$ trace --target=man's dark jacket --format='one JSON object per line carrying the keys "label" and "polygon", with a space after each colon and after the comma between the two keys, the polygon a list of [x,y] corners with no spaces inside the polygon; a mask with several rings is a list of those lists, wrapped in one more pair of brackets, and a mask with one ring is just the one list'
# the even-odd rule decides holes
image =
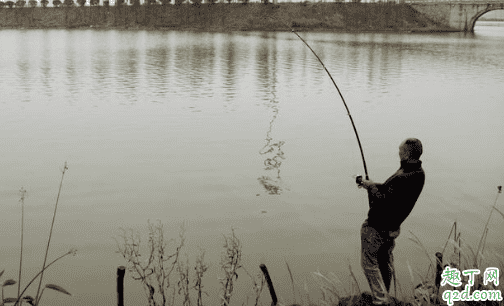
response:
{"label": "man's dark jacket", "polygon": [[389,178],[382,184],[376,184],[376,188],[371,188],[368,193],[369,199],[368,225],[379,231],[396,231],[411,212],[423,188],[425,180],[425,174],[421,166],[422,162],[419,160],[409,160],[407,161],[401,161],[401,166],[398,171]]}

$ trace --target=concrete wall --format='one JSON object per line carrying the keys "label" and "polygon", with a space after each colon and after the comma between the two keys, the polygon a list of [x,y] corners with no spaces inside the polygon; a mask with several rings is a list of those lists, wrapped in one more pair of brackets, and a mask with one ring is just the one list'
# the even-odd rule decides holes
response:
{"label": "concrete wall", "polygon": [[420,4],[411,4],[411,7],[433,22],[441,28],[444,28],[448,30],[456,30],[450,27],[450,22],[451,6],[446,4],[419,3]]}
{"label": "concrete wall", "polygon": [[440,28],[444,28],[448,30],[459,31],[473,31],[474,25],[478,18],[489,11],[504,9],[504,1],[501,3],[494,2],[490,3],[454,3],[452,4],[448,3],[444,4],[438,3],[425,3],[411,4],[412,7],[426,18],[430,19],[433,22]]}
{"label": "concrete wall", "polygon": [[154,28],[167,27],[175,29],[182,28],[209,30],[288,30],[290,26],[300,29],[314,30],[321,29],[368,31],[443,31],[458,30],[466,23],[465,11],[470,8],[447,5],[419,4],[415,5],[387,3],[328,3],[311,4],[291,3],[281,3],[277,5],[251,4],[220,4],[210,5],[204,4],[199,7],[187,4],[179,6],[170,5],[166,6],[157,5],[136,7],[128,6],[114,7],[100,7],[24,8],[0,9],[0,27],[105,27],[134,28],[145,27]]}

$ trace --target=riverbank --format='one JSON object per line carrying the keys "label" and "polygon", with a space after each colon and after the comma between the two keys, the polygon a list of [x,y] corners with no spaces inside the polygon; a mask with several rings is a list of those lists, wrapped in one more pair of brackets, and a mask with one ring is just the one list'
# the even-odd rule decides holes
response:
{"label": "riverbank", "polygon": [[0,28],[80,28],[153,29],[224,31],[286,31],[291,26],[297,30],[327,31],[450,31],[433,22],[407,4],[374,3],[370,4],[356,3],[316,3],[312,4],[296,3],[289,3],[277,5],[251,4],[220,4],[183,5],[179,6],[169,5],[103,7],[25,8],[0,9]]}

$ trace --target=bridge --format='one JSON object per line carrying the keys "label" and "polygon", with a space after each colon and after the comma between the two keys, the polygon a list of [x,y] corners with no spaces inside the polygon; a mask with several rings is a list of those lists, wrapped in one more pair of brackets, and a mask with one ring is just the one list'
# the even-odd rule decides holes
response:
{"label": "bridge", "polygon": [[500,10],[504,9],[504,0],[496,1],[487,1],[475,0],[473,1],[458,1],[454,2],[436,1],[425,2],[413,1],[405,1],[412,7],[443,28],[447,28],[456,31],[473,32],[475,23],[479,17],[488,12],[494,10]]}
{"label": "bridge", "polygon": [[[307,1],[308,2],[342,2],[346,3],[350,2],[367,3],[398,4],[407,4],[430,20],[438,25],[437,28],[441,31],[454,31],[473,32],[475,24],[479,17],[490,11],[497,10],[504,10],[504,0],[268,0],[274,3],[299,2]],[[265,0],[248,0],[251,2],[262,2]]]}

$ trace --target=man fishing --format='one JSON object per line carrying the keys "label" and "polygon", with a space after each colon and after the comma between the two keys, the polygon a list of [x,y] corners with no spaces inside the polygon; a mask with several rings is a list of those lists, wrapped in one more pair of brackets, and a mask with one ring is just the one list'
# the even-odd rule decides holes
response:
{"label": "man fishing", "polygon": [[362,256],[361,263],[373,294],[373,303],[378,306],[391,303],[388,293],[394,272],[393,267],[393,257],[392,252],[395,245],[394,239],[400,234],[400,226],[412,210],[423,188],[425,176],[419,159],[422,153],[422,144],[417,138],[409,138],[402,142],[399,148],[399,154],[401,162],[401,168],[386,181],[382,184],[375,183],[368,179],[367,168],[361,143],[352,116],[339,88],[321,59],[302,37],[291,27],[292,31],[313,53],[327,73],[339,94],[347,112],[356,136],[362,158],[366,180],[359,177],[357,182],[358,186],[367,189],[370,207],[366,221],[362,224],[361,233]]}
{"label": "man fishing", "polygon": [[413,138],[408,138],[399,145],[400,169],[382,184],[360,178],[357,179],[358,188],[363,187],[368,191],[369,207],[368,217],[363,224],[361,230],[361,241],[362,251],[361,264],[372,292],[374,305],[386,305],[391,303],[389,293],[392,277],[395,277],[392,252],[395,245],[395,239],[400,235],[400,226],[412,210],[423,188],[425,180],[425,174],[421,166],[422,162],[419,159],[422,153],[422,145],[419,139]]}

